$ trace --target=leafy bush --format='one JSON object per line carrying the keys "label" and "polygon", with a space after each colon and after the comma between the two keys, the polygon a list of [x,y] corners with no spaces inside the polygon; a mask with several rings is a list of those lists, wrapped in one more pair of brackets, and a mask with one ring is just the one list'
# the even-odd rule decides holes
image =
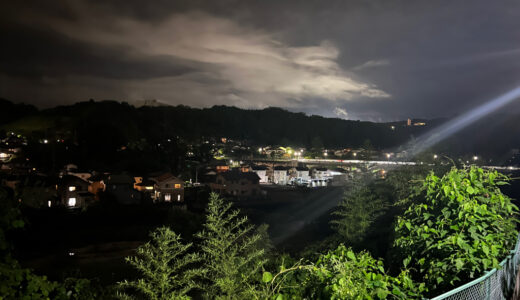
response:
{"label": "leafy bush", "polygon": [[420,194],[422,199],[416,200],[398,220],[395,230],[397,235],[395,242],[396,249],[402,255],[404,267],[412,267],[414,278],[424,279],[431,291],[440,292],[464,281],[481,276],[487,269],[500,267],[499,263],[514,246],[517,234],[515,225],[517,208],[506,195],[502,194],[499,187],[506,184],[509,178],[495,171],[488,171],[475,167],[467,169],[458,169],[454,168],[442,177],[438,177],[431,173],[424,182]]}
{"label": "leafy bush", "polygon": [[401,272],[396,278],[386,274],[382,261],[372,258],[368,252],[355,253],[350,249],[341,244],[337,249],[321,255],[316,263],[308,265],[297,265],[287,269],[282,265],[280,272],[274,276],[268,272],[264,272],[263,279],[267,284],[266,297],[279,300],[308,298],[315,299],[379,299],[396,298],[401,299],[420,298],[425,289],[424,284],[415,284],[406,271]]}

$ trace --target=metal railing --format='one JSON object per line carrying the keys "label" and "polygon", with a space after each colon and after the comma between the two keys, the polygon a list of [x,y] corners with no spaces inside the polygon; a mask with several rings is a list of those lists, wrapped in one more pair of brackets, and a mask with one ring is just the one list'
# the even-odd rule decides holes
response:
{"label": "metal railing", "polygon": [[509,255],[500,263],[501,268],[497,269],[495,268],[488,272],[484,275],[472,281],[436,297],[430,300],[442,300],[447,299],[451,300],[462,299],[473,299],[477,300],[484,299],[488,300],[503,299],[512,299],[516,284],[520,260],[520,234],[518,235],[515,249],[511,251]]}

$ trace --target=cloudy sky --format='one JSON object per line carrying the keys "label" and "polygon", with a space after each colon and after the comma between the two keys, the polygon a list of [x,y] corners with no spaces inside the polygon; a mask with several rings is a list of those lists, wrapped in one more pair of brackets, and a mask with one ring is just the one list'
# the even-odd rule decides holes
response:
{"label": "cloudy sky", "polygon": [[[172,105],[179,104],[201,107],[224,104],[246,108],[283,107],[289,110],[342,118],[381,121],[423,117],[428,118],[450,116],[464,112],[520,84],[520,1],[484,0],[465,1],[333,0],[257,0],[182,1],[168,0],[146,1],[129,0],[77,1],[13,1],[3,5],[0,15],[0,97],[45,107],[88,100],[116,99],[130,102],[153,98]],[[514,103],[513,108],[518,109],[520,104]]]}

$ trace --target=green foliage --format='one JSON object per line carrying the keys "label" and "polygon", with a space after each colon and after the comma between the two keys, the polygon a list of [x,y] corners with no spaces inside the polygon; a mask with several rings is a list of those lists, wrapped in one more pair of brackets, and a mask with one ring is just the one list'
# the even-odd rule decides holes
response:
{"label": "green foliage", "polygon": [[393,242],[393,229],[396,216],[402,214],[409,205],[409,196],[415,195],[417,188],[428,173],[424,168],[414,166],[413,168],[405,167],[389,171],[385,179],[375,179],[370,175],[356,176],[348,187],[336,211],[332,213],[334,218],[331,222],[332,228],[336,231],[343,242],[355,248],[369,250],[374,256],[385,257]]}
{"label": "green foliage", "polygon": [[35,275],[31,270],[22,268],[16,260],[11,255],[12,248],[7,239],[8,232],[24,227],[24,223],[21,218],[21,214],[16,202],[13,201],[12,197],[8,197],[6,192],[0,189],[0,299],[65,299],[65,289],[55,282],[50,281],[44,276]]}
{"label": "green foliage", "polygon": [[304,298],[319,299],[379,299],[396,298],[401,299],[420,298],[425,289],[424,284],[415,284],[406,271],[401,272],[396,278],[386,274],[382,261],[374,259],[367,252],[355,253],[341,244],[337,249],[321,255],[316,263],[308,265],[297,264],[290,268],[281,267],[279,273],[273,276],[270,272],[264,272],[262,281],[267,282],[266,297],[273,299],[300,299]]}
{"label": "green foliage", "polygon": [[468,169],[453,169],[442,177],[438,177],[432,173],[424,181],[421,191],[422,198],[410,206],[403,216],[399,218],[395,229],[397,236],[395,242],[396,250],[403,255],[405,267],[411,267],[414,276],[425,281],[431,289],[439,292],[469,279],[481,276],[487,269],[500,267],[499,263],[514,246],[516,238],[516,222],[517,208],[508,197],[501,193],[499,186],[507,184],[508,177],[495,171],[486,171],[480,168],[472,167]]}
{"label": "green foliage", "polygon": [[204,276],[205,280],[203,287],[206,297],[213,299],[250,299],[257,293],[254,284],[260,281],[260,271],[267,260],[264,259],[265,251],[260,243],[262,235],[254,230],[254,226],[248,224],[247,217],[239,217],[239,210],[232,210],[232,204],[226,202],[216,194],[211,193],[207,211],[207,219],[202,231],[196,235],[200,240],[200,248],[203,258],[203,269],[207,271]]}
{"label": "green foliage", "polygon": [[83,278],[71,277],[66,277],[62,284],[66,292],[66,295],[68,299],[84,300],[99,299],[107,300],[112,299],[116,299],[116,293],[117,291],[115,286],[111,286],[105,287],[101,285],[97,279],[93,280]]}
{"label": "green foliage", "polygon": [[0,299],[67,299],[65,289],[57,283],[50,281],[44,276],[35,275],[31,270],[22,268],[19,265],[15,260],[10,260],[12,261],[0,263]]}
{"label": "green foliage", "polygon": [[[188,299],[187,293],[192,289],[197,287],[196,279],[203,275],[204,271],[195,265],[200,262],[200,255],[188,252],[192,244],[183,244],[179,235],[167,228],[168,227],[163,227],[158,229],[150,234],[151,241],[138,248],[136,257],[130,257],[125,260],[140,272],[142,277],[134,281],[124,281],[119,283],[119,287],[125,291],[129,291],[133,294],[140,296],[140,299],[149,299],[153,300],[166,299]],[[123,293],[118,295],[121,299],[132,299],[133,297]]]}
{"label": "green foliage", "polygon": [[337,210],[332,213],[337,219],[330,221],[333,227],[345,241],[351,244],[359,243],[365,236],[369,228],[377,217],[381,216],[388,205],[388,201],[377,194],[368,186],[363,184],[356,184],[345,194]]}

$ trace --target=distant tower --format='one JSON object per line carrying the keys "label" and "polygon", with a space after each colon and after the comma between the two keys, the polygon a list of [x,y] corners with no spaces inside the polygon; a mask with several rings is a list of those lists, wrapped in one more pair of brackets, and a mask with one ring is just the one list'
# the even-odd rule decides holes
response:
{"label": "distant tower", "polygon": [[407,126],[411,126],[412,125],[412,121],[409,117],[407,120]]}

